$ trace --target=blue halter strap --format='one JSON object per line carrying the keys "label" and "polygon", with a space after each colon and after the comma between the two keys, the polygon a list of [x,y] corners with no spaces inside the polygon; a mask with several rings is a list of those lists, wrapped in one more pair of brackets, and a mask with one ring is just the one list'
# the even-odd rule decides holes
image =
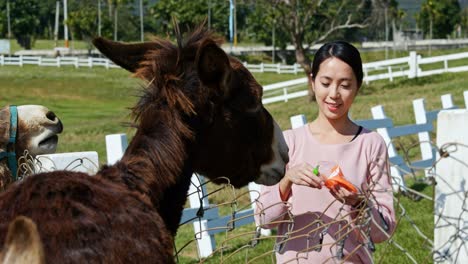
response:
{"label": "blue halter strap", "polygon": [[14,181],[18,180],[17,179],[17,164],[15,148],[17,129],[18,121],[18,117],[17,106],[13,105],[9,106],[10,112],[10,135],[7,147],[5,152],[1,152],[0,155],[0,160],[6,157],[8,160],[8,166],[11,172]]}

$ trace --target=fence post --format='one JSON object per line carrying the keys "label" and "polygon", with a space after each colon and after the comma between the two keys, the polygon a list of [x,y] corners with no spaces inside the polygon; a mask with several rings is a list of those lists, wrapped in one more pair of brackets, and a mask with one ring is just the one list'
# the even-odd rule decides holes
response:
{"label": "fence post", "polygon": [[[208,228],[208,221],[203,219],[198,220],[193,222],[194,231],[196,239],[199,256],[201,258],[205,258],[211,255],[216,247],[215,242],[215,238],[207,232]],[[191,182],[188,193],[190,194],[188,197],[190,204],[190,208],[202,208],[209,205],[208,197],[204,195],[207,193],[206,188],[204,184],[204,177],[193,174],[191,180]]]}
{"label": "fence post", "polygon": [[468,89],[467,91],[464,91],[463,95],[464,93],[465,108],[468,109]]}
{"label": "fence post", "polygon": [[295,63],[293,65],[294,74],[297,75],[298,71],[298,65],[299,64]]}
{"label": "fence post", "polygon": [[450,109],[455,107],[454,103],[453,102],[452,95],[450,94],[446,94],[441,96],[442,108],[445,109]]}
{"label": "fence post", "polygon": [[91,175],[95,174],[99,168],[99,164],[98,153],[95,151],[90,151],[86,152],[81,152],[61,153],[40,155],[36,156],[36,162],[35,166],[37,167],[38,171],[44,172],[58,170],[68,170],[81,172],[90,174]]}
{"label": "fence post", "polygon": [[[468,158],[468,148],[453,146],[450,153],[449,157],[441,159],[436,165],[437,175],[444,180],[438,180],[435,186],[434,209],[434,221],[435,225],[434,232],[434,260],[440,260],[433,262],[442,263],[453,263],[455,264],[468,263],[468,252],[466,248],[466,236],[460,234],[466,229],[468,216],[466,208],[466,195],[468,168],[465,162]],[[441,111],[438,116],[437,129],[437,145],[442,146],[448,143],[468,144],[467,136],[468,132],[468,126],[459,124],[468,124],[468,111],[465,109],[461,110]]]}
{"label": "fence post", "polygon": [[[406,185],[403,176],[397,166],[393,165],[390,169],[390,173],[392,177],[392,185],[395,192],[400,188],[402,190],[406,190]],[[389,158],[395,157],[399,156],[394,147],[387,128],[377,128],[377,132],[382,136],[387,146]],[[371,112],[374,119],[382,119],[387,118],[384,111],[383,106],[379,105],[371,108]]]}
{"label": "fence post", "polygon": [[290,117],[291,128],[294,129],[303,126],[307,123],[307,120],[305,115],[301,114],[302,115],[297,115]]}
{"label": "fence post", "polygon": [[408,78],[414,78],[418,76],[418,56],[416,52],[417,51],[411,51],[409,55],[408,65],[409,64]]}
{"label": "fence post", "polygon": [[128,145],[127,138],[126,134],[113,134],[109,135],[106,135],[105,139],[106,141],[107,163],[109,165],[111,165],[115,163],[121,159]]}
{"label": "fence post", "polygon": [[106,69],[109,69],[110,66],[109,59],[106,59],[105,61],[105,65]]}
{"label": "fence post", "polygon": [[57,67],[59,67],[60,69],[61,63],[61,59],[60,58],[62,57],[58,56],[56,58],[56,63]]}
{"label": "fence post", "polygon": [[23,67],[23,55],[20,55],[19,58],[19,66],[22,67]]}
{"label": "fence post", "polygon": [[[251,201],[251,207],[253,210],[255,216],[256,202],[259,197],[261,193],[261,187],[260,185],[253,182],[250,182],[248,185],[250,199]],[[269,236],[271,235],[271,231],[272,230],[268,229],[261,228],[260,231],[261,235],[265,236]]]}
{"label": "fence post", "polygon": [[88,64],[89,68],[92,68],[93,64],[93,62],[92,57],[88,57]]}
{"label": "fence post", "polygon": [[366,68],[364,68],[364,79],[367,86],[369,84],[368,73],[368,69]]}
{"label": "fence post", "polygon": [[3,66],[4,66],[4,55],[0,55],[0,65]]}
{"label": "fence post", "polygon": [[283,88],[283,90],[284,102],[288,102],[288,98],[287,97],[288,93],[287,92],[287,88]]}
{"label": "fence post", "polygon": [[281,65],[279,62],[277,65],[277,73],[280,74],[281,72]]}
{"label": "fence post", "polygon": [[390,66],[388,66],[388,70],[389,78],[390,82],[393,82],[393,80],[392,67]]}
{"label": "fence post", "polygon": [[[429,132],[419,132],[418,135],[420,146],[421,156],[422,160],[432,159],[436,156],[433,149],[432,146]],[[413,102],[413,107],[415,118],[416,124],[425,124],[428,122],[426,114],[424,99],[414,99]],[[425,169],[425,173],[426,177],[431,177],[431,169]]]}
{"label": "fence post", "polygon": [[264,63],[262,63],[264,62],[260,63],[260,72],[264,73]]}
{"label": "fence post", "polygon": [[73,58],[76,60],[74,62],[75,68],[79,68],[79,58],[77,57]]}

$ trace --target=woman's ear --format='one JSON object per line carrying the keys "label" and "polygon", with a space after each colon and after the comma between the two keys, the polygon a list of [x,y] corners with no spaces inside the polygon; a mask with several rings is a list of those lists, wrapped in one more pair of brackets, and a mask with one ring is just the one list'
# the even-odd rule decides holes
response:
{"label": "woman's ear", "polygon": [[310,74],[311,86],[313,92],[315,92],[315,79],[313,75],[314,74]]}

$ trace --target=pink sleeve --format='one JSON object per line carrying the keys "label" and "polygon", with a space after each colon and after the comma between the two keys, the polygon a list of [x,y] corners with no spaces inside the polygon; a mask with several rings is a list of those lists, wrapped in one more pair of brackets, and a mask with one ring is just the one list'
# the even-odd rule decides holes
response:
{"label": "pink sleeve", "polygon": [[[271,186],[262,186],[260,195],[256,202],[255,213],[255,220],[257,224],[264,228],[273,228],[279,225],[277,221],[282,220],[287,213],[289,208],[286,202],[282,201],[279,188],[279,184]],[[292,137],[294,136],[291,130],[288,130],[283,133],[287,144],[289,149],[289,154],[290,158],[293,150],[293,141]],[[288,167],[286,164],[286,170]]]}
{"label": "pink sleeve", "polygon": [[369,176],[367,180],[367,187],[364,191],[370,200],[369,204],[371,211],[372,219],[370,235],[373,242],[378,243],[387,240],[393,232],[395,228],[395,216],[393,204],[393,193],[391,183],[391,178],[389,174],[389,165],[387,148],[382,139],[376,150],[376,153],[371,161],[369,169]]}
{"label": "pink sleeve", "polygon": [[280,223],[276,221],[282,220],[287,213],[289,208],[287,202],[283,202],[281,198],[278,184],[271,186],[262,186],[261,191],[260,197],[256,200],[255,215],[255,219],[257,224],[263,228],[274,228]]}

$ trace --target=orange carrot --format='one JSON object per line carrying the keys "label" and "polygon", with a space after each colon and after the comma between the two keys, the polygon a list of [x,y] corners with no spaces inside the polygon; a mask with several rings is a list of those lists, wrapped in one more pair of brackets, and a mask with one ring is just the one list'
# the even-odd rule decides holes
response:
{"label": "orange carrot", "polygon": [[345,179],[343,174],[339,166],[335,166],[332,170],[330,175],[328,179],[325,182],[325,186],[330,189],[336,186],[342,187],[351,192],[355,193],[359,192],[355,186]]}

